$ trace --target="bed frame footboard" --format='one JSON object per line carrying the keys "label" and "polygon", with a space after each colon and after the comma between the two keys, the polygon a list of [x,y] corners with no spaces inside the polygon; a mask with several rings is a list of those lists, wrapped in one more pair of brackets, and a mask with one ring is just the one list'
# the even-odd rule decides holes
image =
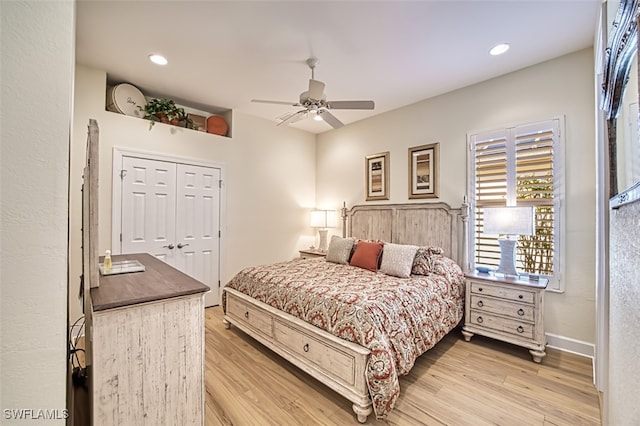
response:
{"label": "bed frame footboard", "polygon": [[359,345],[336,337],[321,329],[230,288],[224,288],[226,295],[225,315],[223,322],[228,329],[232,324],[276,353],[349,400],[353,403],[352,408],[359,422],[365,423],[372,410],[365,374],[366,364],[370,350]]}

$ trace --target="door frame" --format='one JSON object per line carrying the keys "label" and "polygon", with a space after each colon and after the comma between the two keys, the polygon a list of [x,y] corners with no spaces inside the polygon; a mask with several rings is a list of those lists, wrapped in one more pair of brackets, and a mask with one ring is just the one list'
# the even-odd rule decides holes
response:
{"label": "door frame", "polygon": [[[226,191],[227,183],[226,164],[222,162],[203,161],[198,159],[173,155],[119,147],[113,147],[112,179],[111,240],[112,254],[121,254],[121,249],[120,234],[122,227],[122,187],[120,174],[120,168],[124,157],[130,157],[181,164],[205,167],[220,169],[220,178],[222,182],[220,188],[220,209],[219,213],[220,227],[219,250],[219,278],[221,282],[225,275],[227,236],[227,198]],[[220,281],[218,291],[222,290],[222,284]]]}

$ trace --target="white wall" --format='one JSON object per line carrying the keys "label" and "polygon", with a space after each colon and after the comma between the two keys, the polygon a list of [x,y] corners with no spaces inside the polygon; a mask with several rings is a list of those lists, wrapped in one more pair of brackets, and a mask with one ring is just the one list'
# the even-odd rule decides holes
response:
{"label": "white wall", "polygon": [[[317,203],[338,206],[344,199],[348,206],[365,203],[364,160],[366,155],[390,150],[390,203],[408,202],[408,148],[440,141],[440,200],[459,207],[466,191],[466,136],[468,132],[562,116],[566,117],[566,229],[565,290],[563,294],[547,292],[545,317],[547,333],[593,344],[595,340],[595,296],[594,292],[595,232],[594,109],[593,54],[591,48],[566,56],[371,118],[319,136],[317,164]],[[590,348],[580,347],[581,352]]]}
{"label": "white wall", "polygon": [[[46,424],[65,424],[62,418],[66,403],[66,343],[68,166],[74,51],[75,18],[73,2],[4,1],[0,3],[2,48],[1,141],[0,179],[2,200],[0,265],[1,277],[0,310],[1,360],[0,409],[50,409],[59,420],[50,420]],[[10,420],[2,410],[2,424],[35,424],[43,421]]]}
{"label": "white wall", "polygon": [[78,280],[81,268],[81,199],[82,169],[84,165],[88,118],[96,118],[100,129],[99,250],[103,252],[111,246],[111,211],[112,149],[116,147],[170,155],[225,164],[227,173],[226,192],[227,208],[226,241],[222,280],[223,285],[244,266],[291,259],[297,255],[297,251],[312,244],[314,234],[309,225],[308,212],[315,204],[315,135],[284,126],[276,127],[275,122],[235,113],[233,121],[233,139],[157,123],[150,131],[149,121],[105,111],[106,72],[78,65],[76,71],[74,126],[71,163],[70,216],[71,259],[70,306],[70,317],[72,321],[81,314],[81,306],[77,298]]}

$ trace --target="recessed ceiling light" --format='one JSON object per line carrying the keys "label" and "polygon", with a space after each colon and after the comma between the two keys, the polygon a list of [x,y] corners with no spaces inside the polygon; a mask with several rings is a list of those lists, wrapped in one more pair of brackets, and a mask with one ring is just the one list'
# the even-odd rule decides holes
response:
{"label": "recessed ceiling light", "polygon": [[150,54],[149,57],[150,61],[158,65],[166,65],[168,62],[166,58],[164,56],[156,54]]}
{"label": "recessed ceiling light", "polygon": [[504,44],[499,44],[493,47],[489,52],[490,54],[495,56],[500,55],[506,52],[510,47],[510,45],[506,43],[502,43]]}

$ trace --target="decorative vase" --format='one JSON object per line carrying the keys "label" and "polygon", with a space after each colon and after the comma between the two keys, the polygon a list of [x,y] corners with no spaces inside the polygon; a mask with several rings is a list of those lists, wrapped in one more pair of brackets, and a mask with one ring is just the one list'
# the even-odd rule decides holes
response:
{"label": "decorative vase", "polygon": [[157,121],[159,121],[163,123],[168,123],[169,121],[165,113],[161,112],[158,112],[153,115],[159,120]]}
{"label": "decorative vase", "polygon": [[158,121],[163,122],[161,123],[171,124],[176,126],[180,125],[181,120],[178,118],[174,118],[170,120],[168,118],[164,112],[158,112],[154,114]]}

